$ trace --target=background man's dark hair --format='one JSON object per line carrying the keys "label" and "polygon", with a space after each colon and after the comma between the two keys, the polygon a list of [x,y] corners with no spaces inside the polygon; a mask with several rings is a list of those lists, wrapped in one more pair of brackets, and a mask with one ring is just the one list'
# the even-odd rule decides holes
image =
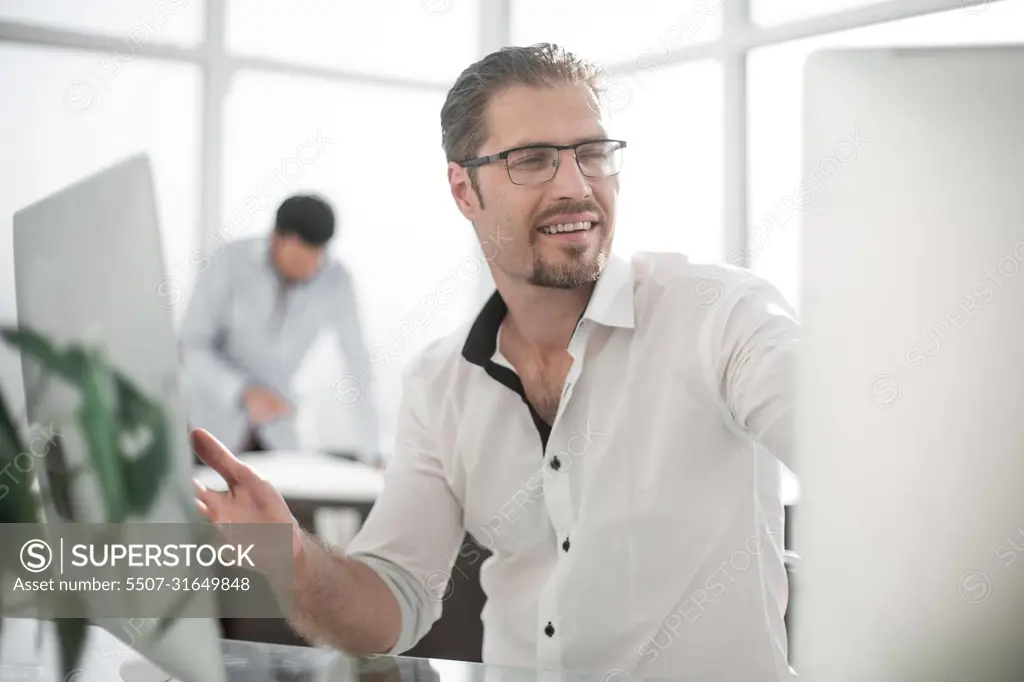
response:
{"label": "background man's dark hair", "polygon": [[282,235],[294,234],[311,246],[323,246],[333,237],[335,229],[335,216],[332,207],[322,198],[311,195],[298,195],[287,198],[280,206],[276,214],[275,231]]}

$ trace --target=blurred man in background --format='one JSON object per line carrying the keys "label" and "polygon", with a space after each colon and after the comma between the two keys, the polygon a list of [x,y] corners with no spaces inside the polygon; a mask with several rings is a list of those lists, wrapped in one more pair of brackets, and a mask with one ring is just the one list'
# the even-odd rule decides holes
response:
{"label": "blurred man in background", "polygon": [[[330,204],[315,196],[292,196],[280,204],[271,236],[245,239],[226,244],[219,255],[210,259],[199,279],[183,323],[181,335],[184,391],[191,425],[207,429],[235,451],[296,450],[302,447],[296,420],[296,397],[292,383],[303,359],[321,332],[334,328],[348,367],[368,368],[369,364],[351,279],[344,266],[328,254],[328,245],[335,232],[335,216]],[[354,404],[360,459],[377,464],[380,450],[377,415],[368,380]]]}

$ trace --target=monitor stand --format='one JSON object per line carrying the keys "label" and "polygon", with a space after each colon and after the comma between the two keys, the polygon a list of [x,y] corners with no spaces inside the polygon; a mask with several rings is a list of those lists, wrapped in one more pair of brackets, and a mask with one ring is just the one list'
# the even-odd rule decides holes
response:
{"label": "monitor stand", "polygon": [[124,682],[178,682],[156,666],[143,658],[139,657],[129,659],[123,662],[119,669],[120,678]]}

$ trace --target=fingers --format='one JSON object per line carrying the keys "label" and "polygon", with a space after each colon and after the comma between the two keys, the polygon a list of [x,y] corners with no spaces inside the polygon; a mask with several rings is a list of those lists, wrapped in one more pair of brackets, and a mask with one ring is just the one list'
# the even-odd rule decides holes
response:
{"label": "fingers", "polygon": [[190,436],[192,447],[199,459],[221,476],[229,486],[237,483],[240,477],[245,475],[248,467],[234,456],[228,449],[206,430],[197,428],[191,431]]}
{"label": "fingers", "polygon": [[196,493],[195,501],[198,511],[205,517],[212,522],[217,523],[227,521],[225,507],[225,500],[227,493],[211,490],[197,480],[193,479],[193,483]]}

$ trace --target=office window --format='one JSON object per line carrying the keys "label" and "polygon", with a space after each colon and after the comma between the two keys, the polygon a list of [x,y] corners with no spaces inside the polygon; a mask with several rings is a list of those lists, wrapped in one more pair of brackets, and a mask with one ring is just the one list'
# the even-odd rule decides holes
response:
{"label": "office window", "polygon": [[722,7],[726,0],[648,0],[639,5],[613,0],[517,0],[512,3],[511,39],[513,44],[521,45],[542,42],[554,42],[590,60],[606,65],[622,63],[641,68],[662,65],[678,47],[716,39],[720,36]]}
{"label": "office window", "polygon": [[170,43],[186,46],[196,45],[202,41],[202,24],[205,0],[0,0],[0,20],[21,22],[51,28],[125,38],[124,49],[119,51],[122,56],[130,54],[139,42]]}
{"label": "office window", "polygon": [[[367,343],[371,353],[370,379],[359,368],[342,368],[331,344],[314,350],[313,374],[299,381],[307,397],[302,408],[311,417],[316,438],[338,446],[348,437],[344,396],[332,395],[332,387],[343,374],[353,373],[362,381],[374,380],[381,403],[386,443],[393,443],[394,419],[400,402],[400,371],[425,343],[465,321],[484,281],[485,264],[475,257],[473,230],[456,209],[449,193],[438,120],[443,94],[242,72],[235,78],[226,104],[224,134],[224,220],[214,239],[232,239],[269,232],[275,211],[283,197],[300,192],[323,193],[335,206],[339,225],[334,251],[347,265],[356,284]],[[426,310],[422,304],[444,284],[451,289],[434,309]],[[351,380],[339,389],[346,392],[353,388]]]}
{"label": "office window", "polygon": [[[748,247],[754,270],[773,281],[794,305],[799,305],[800,219],[799,203],[792,200],[792,194],[812,169],[803,169],[801,159],[803,67],[809,53],[822,48],[853,46],[916,46],[1014,43],[1024,39],[1024,3],[1017,0],[922,16],[755,50],[749,57],[749,133],[750,169],[749,206],[750,230]],[[857,131],[850,130],[851,141]],[[855,155],[848,163],[856,163]]]}
{"label": "office window", "polygon": [[881,3],[888,0],[750,0],[750,8],[752,21],[763,26],[768,26],[806,19]]}
{"label": "office window", "polygon": [[442,82],[452,82],[462,70],[478,56],[478,2],[462,0],[375,0],[371,2],[327,2],[323,0],[226,0],[228,10],[226,36],[227,50],[240,54],[362,73],[396,76]]}
{"label": "office window", "polygon": [[639,250],[684,252],[698,260],[719,260],[722,248],[722,73],[718,63],[704,61],[642,71],[623,78],[609,81],[604,103],[611,114],[611,134],[628,142],[620,177],[621,189],[615,240],[615,252],[626,255]]}
{"label": "office window", "polygon": [[[196,242],[198,206],[198,117],[199,75],[195,67],[138,59],[123,65],[116,74],[104,71],[104,60],[115,59],[110,55],[0,44],[0,80],[5,86],[4,99],[7,105],[0,107],[0,147],[4,152],[4,163],[0,165],[0,309],[0,321],[9,322],[16,320],[12,242],[12,216],[15,211],[125,158],[141,152],[149,154],[153,163],[166,266],[184,261]],[[10,399],[21,402],[21,372],[15,356],[6,346],[0,347],[0,381]],[[91,74],[103,74],[106,82],[98,82]]]}

